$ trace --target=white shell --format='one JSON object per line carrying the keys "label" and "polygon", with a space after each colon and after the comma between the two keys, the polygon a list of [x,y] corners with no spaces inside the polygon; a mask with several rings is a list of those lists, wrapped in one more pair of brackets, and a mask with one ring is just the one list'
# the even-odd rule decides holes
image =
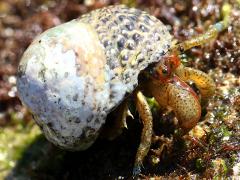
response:
{"label": "white shell", "polygon": [[[109,97],[110,93],[109,88],[109,68],[106,64],[106,59],[102,45],[101,45],[97,35],[90,26],[76,21],[72,21],[53,28],[45,32],[37,38],[35,40],[26,51],[23,56],[19,68],[17,86],[20,97],[24,103],[28,106],[33,113],[37,122],[44,132],[47,138],[55,144],[68,149],[86,149],[93,143],[98,134],[100,126],[105,122],[106,116],[109,110]],[[81,39],[80,43],[75,39]],[[122,88],[120,83],[119,88]]]}

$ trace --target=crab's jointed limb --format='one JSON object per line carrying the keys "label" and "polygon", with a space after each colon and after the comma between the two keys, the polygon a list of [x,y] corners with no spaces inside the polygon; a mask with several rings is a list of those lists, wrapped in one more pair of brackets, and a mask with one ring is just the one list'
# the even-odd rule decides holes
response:
{"label": "crab's jointed limb", "polygon": [[191,38],[191,39],[185,41],[175,45],[171,48],[171,50],[173,53],[174,54],[179,54],[187,50],[197,46],[206,44],[207,43],[212,40],[216,39],[219,33],[226,29],[230,23],[230,17],[232,8],[230,4],[228,3],[224,3],[224,4],[222,7],[221,11],[223,18],[223,20],[214,24],[215,25],[211,25],[209,29],[204,33]]}
{"label": "crab's jointed limb", "polygon": [[140,117],[142,121],[143,127],[142,131],[140,144],[138,148],[135,161],[133,170],[133,174],[134,176],[137,175],[141,172],[141,168],[144,157],[146,156],[149,151],[151,145],[151,141],[153,132],[153,120],[151,110],[144,95],[139,90],[138,92],[137,90],[135,100],[136,98],[136,106],[139,113]]}
{"label": "crab's jointed limb", "polygon": [[224,30],[227,26],[226,22],[225,21],[221,21],[211,26],[205,33],[192,38],[181,43],[175,46],[174,50],[175,48],[182,51],[185,51],[193,47],[201,45],[207,43],[211,40],[215,39],[219,33],[220,32]]}

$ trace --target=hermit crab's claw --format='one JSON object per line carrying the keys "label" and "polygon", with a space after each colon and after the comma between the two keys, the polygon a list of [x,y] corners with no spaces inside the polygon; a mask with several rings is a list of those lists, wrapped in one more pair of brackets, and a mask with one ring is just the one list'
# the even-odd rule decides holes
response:
{"label": "hermit crab's claw", "polygon": [[200,118],[201,114],[201,108],[200,103],[198,97],[194,91],[184,82],[181,79],[174,75],[169,82],[165,83],[155,83],[151,81],[148,85],[150,89],[152,94],[155,98],[159,105],[163,107],[170,107],[174,112],[178,120],[179,124],[180,127],[186,132],[187,132],[193,128],[197,123]]}
{"label": "hermit crab's claw", "polygon": [[173,77],[173,82],[169,84],[168,97],[169,101],[168,104],[173,110],[178,120],[179,125],[183,130],[187,132],[193,128],[198,122],[201,116],[201,108],[198,96],[196,94],[188,85],[179,78],[176,76]]}

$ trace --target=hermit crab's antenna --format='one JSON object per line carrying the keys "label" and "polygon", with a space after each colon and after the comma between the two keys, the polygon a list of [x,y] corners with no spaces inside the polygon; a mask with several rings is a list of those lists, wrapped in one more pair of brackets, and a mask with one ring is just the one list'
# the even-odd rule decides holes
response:
{"label": "hermit crab's antenna", "polygon": [[219,32],[223,31],[224,30],[228,27],[229,23],[231,9],[231,5],[227,3],[223,5],[222,9],[223,21],[221,21],[213,25],[203,34],[197,36],[191,39],[175,45],[171,50],[173,52],[180,54],[185,51],[193,47],[201,45],[210,41],[216,38]]}

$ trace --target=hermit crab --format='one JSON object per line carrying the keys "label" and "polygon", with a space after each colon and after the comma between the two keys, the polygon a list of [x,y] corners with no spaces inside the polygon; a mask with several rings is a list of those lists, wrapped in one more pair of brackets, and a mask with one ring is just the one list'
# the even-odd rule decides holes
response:
{"label": "hermit crab", "polygon": [[203,100],[213,96],[215,89],[214,81],[205,73],[182,65],[179,56],[182,52],[194,46],[200,45],[214,38],[227,24],[223,21],[214,25],[204,34],[175,45],[172,37],[163,23],[156,18],[143,11],[133,8],[129,8],[122,5],[117,5],[95,10],[79,18],[45,31],[35,39],[25,52],[19,65],[17,79],[17,86],[20,98],[33,114],[35,120],[49,141],[62,148],[70,150],[84,150],[92,145],[102,130],[109,112],[120,108],[118,121],[119,127],[126,124],[125,120],[128,113],[127,99],[134,98],[143,126],[140,145],[137,151],[133,172],[138,175],[143,160],[150,148],[153,131],[151,110],[146,100],[146,96],[154,97],[160,106],[171,108],[178,120],[179,126],[187,132],[197,124],[201,114],[200,98],[186,83],[189,79],[196,84]]}

